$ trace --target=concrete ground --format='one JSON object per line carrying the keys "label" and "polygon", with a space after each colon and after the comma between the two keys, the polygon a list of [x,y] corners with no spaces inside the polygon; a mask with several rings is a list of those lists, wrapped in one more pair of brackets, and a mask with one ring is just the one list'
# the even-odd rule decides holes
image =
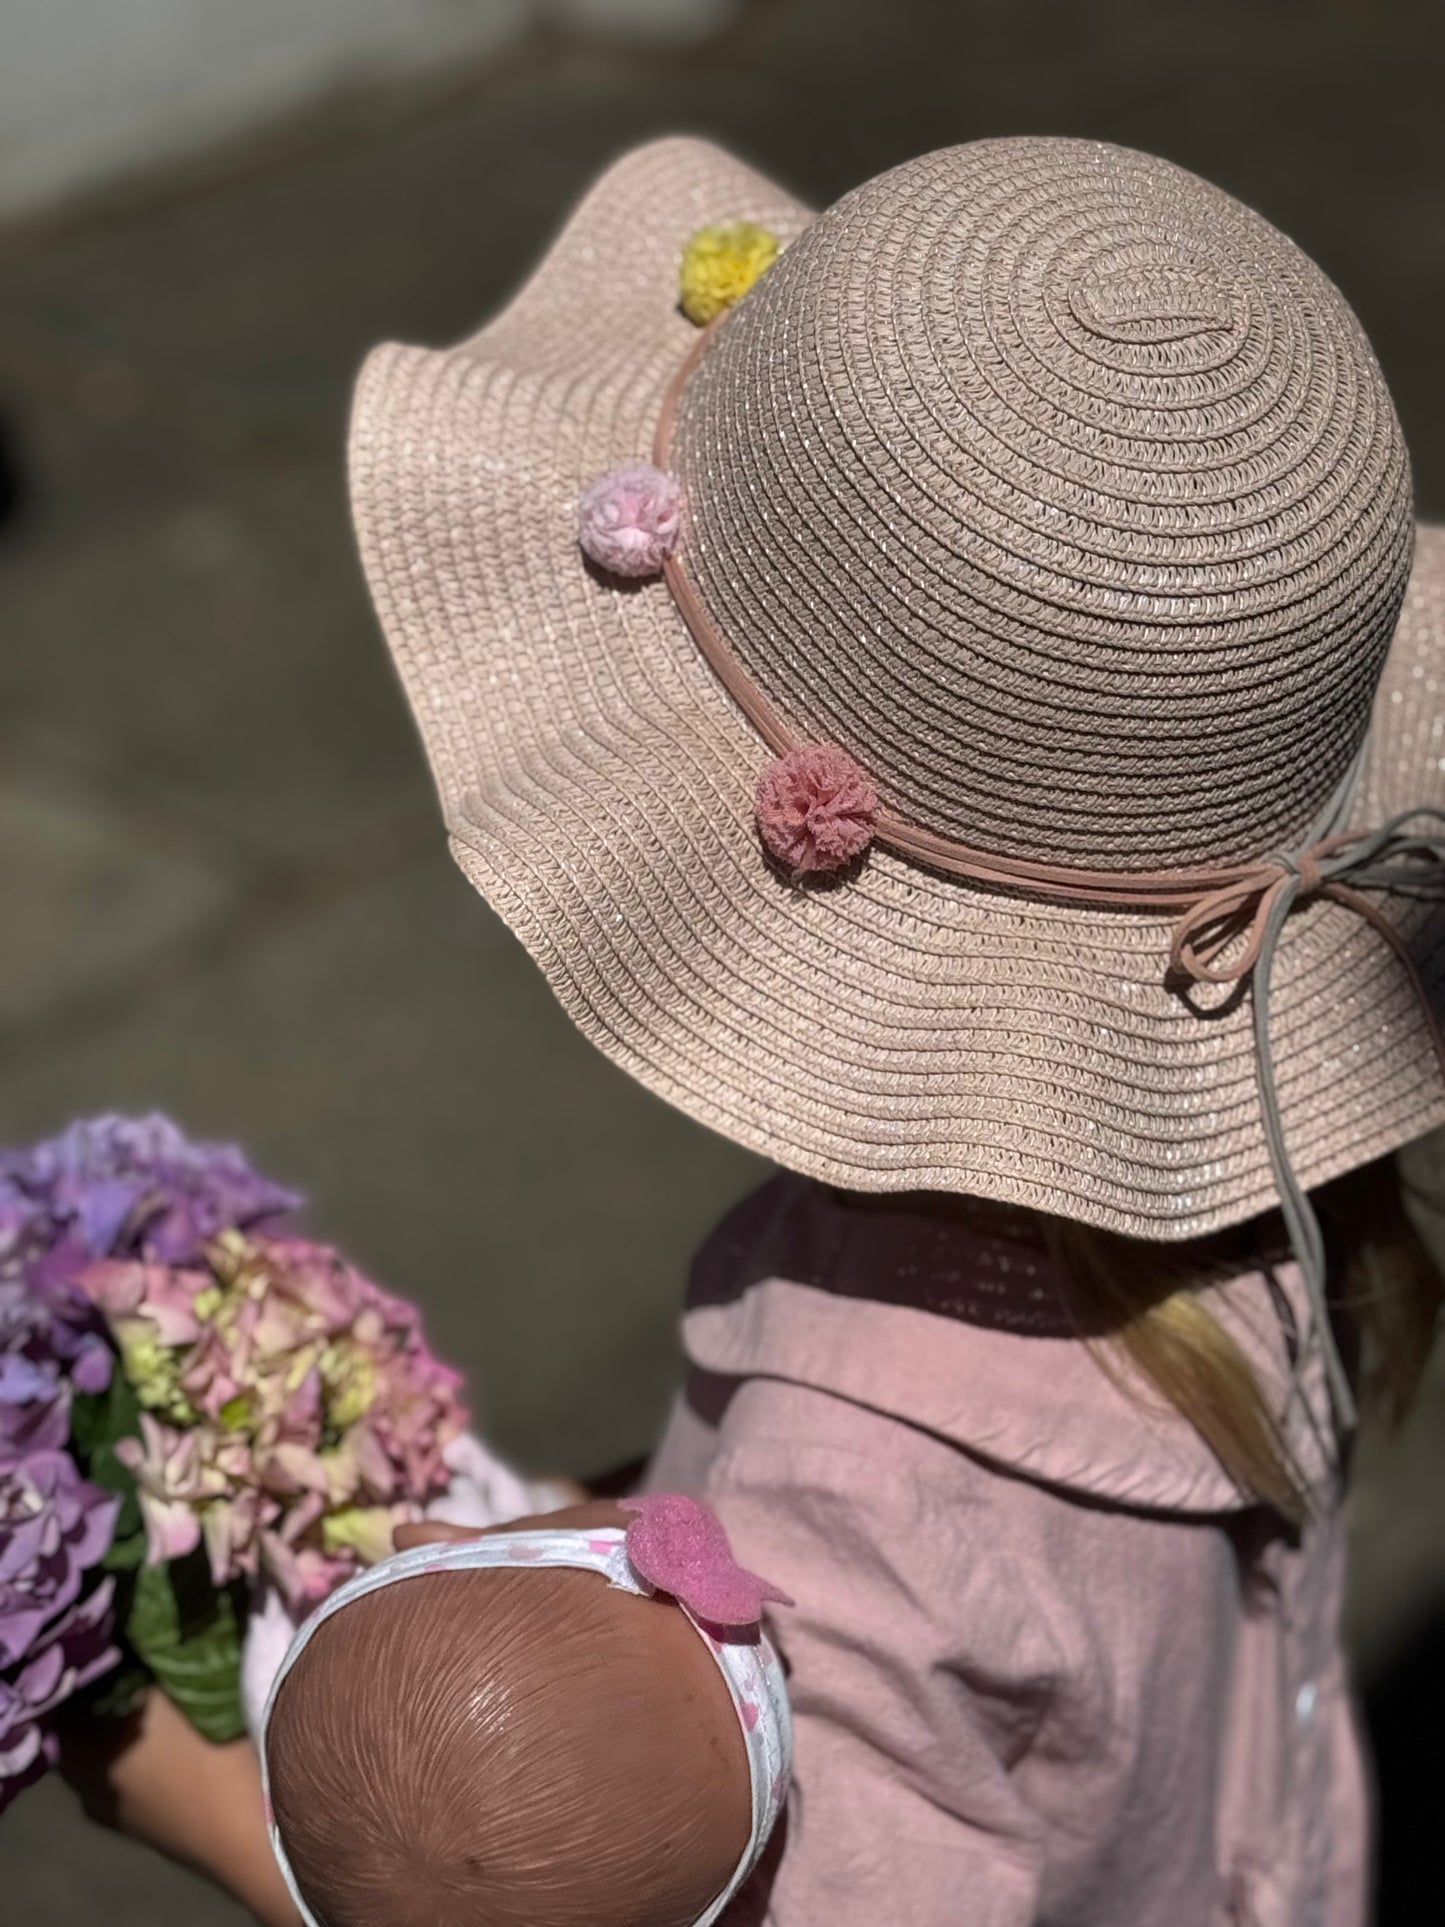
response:
{"label": "concrete ground", "polygon": [[[448,864],[421,760],[368,611],[347,528],[340,464],[349,381],[365,348],[384,336],[438,343],[469,329],[502,299],[600,163],[634,140],[682,127],[719,136],[818,200],[930,145],[1003,131],[1080,132],[1159,150],[1216,178],[1294,232],[1347,289],[1375,338],[1414,448],[1422,509],[1445,513],[1445,386],[1438,374],[1445,284],[1444,54],[1434,0],[1289,0],[1265,10],[1249,0],[758,0],[716,46],[669,57],[545,40],[438,95],[344,102],[261,147],[127,188],[50,226],[0,238],[0,408],[18,427],[26,513],[0,534],[0,870],[8,911],[0,959],[0,1141],[25,1138],[100,1107],[163,1106],[195,1132],[239,1136],[263,1165],[309,1192],[313,1223],[427,1308],[437,1344],[469,1368],[488,1432],[529,1465],[587,1472],[645,1448],[675,1370],[670,1325],[691,1246],[759,1167],[642,1095],[577,1039],[512,941]],[[1445,1594],[1445,1378],[1441,1373],[1399,1446],[1369,1452],[1359,1499],[1354,1637],[1365,1673],[1417,1706],[1399,1673]],[[41,1788],[0,1829],[0,1916],[19,1927],[236,1922],[236,1912],[186,1878],[81,1825],[60,1789]]]}

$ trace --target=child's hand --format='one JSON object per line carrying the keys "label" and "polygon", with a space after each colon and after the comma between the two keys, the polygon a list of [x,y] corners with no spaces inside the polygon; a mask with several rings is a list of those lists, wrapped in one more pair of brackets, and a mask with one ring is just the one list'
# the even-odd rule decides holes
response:
{"label": "child's hand", "polygon": [[273,1856],[266,1833],[259,1763],[249,1740],[218,1746],[204,1740],[162,1692],[153,1688],[134,1717],[122,1723],[76,1722],[63,1737],[60,1767],[90,1819],[145,1843],[225,1888],[266,1927],[302,1927]]}

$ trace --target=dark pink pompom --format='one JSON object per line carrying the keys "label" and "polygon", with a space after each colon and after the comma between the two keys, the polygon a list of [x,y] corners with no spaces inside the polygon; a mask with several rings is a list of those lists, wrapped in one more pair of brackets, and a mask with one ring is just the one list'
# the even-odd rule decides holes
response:
{"label": "dark pink pompom", "polygon": [[877,791],[858,763],[838,746],[821,744],[799,746],[771,764],[759,781],[756,798],[756,819],[765,848],[794,874],[837,871],[865,851],[873,840],[879,807]]}
{"label": "dark pink pompom", "polygon": [[603,568],[616,575],[635,578],[656,574],[675,546],[680,526],[680,491],[675,477],[649,464],[632,463],[611,470],[589,486],[578,504],[578,538],[584,553]]}
{"label": "dark pink pompom", "polygon": [[736,1563],[721,1523],[707,1505],[679,1494],[660,1494],[624,1501],[622,1508],[636,1515],[625,1536],[628,1559],[640,1578],[657,1590],[671,1594],[700,1621],[725,1629],[752,1626],[760,1620],[765,1603],[793,1604],[791,1598]]}

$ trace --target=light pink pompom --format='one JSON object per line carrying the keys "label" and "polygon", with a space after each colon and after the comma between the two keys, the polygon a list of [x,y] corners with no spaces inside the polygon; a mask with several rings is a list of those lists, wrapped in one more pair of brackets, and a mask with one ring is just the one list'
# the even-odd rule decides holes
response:
{"label": "light pink pompom", "polygon": [[656,574],[676,544],[680,520],[680,491],[675,477],[648,464],[634,463],[614,468],[589,486],[578,504],[579,541],[584,553],[601,567],[618,576],[637,578]]}
{"label": "light pink pompom", "polygon": [[858,763],[838,746],[823,744],[798,746],[770,765],[759,781],[756,799],[757,824],[766,849],[795,874],[837,871],[865,851],[873,839],[879,807],[877,791]]}

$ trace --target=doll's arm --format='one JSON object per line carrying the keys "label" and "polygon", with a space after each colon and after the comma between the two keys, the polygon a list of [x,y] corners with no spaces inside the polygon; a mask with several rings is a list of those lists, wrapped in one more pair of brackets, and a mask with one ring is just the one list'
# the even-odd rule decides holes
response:
{"label": "doll's arm", "polygon": [[61,1772],[78,1794],[87,1817],[152,1847],[228,1891],[266,1927],[300,1927],[300,1918],[273,1858],[266,1834],[259,1764],[249,1740],[216,1747],[204,1739],[160,1691],[151,1690],[136,1715],[120,1725],[77,1724],[62,1738]]}

